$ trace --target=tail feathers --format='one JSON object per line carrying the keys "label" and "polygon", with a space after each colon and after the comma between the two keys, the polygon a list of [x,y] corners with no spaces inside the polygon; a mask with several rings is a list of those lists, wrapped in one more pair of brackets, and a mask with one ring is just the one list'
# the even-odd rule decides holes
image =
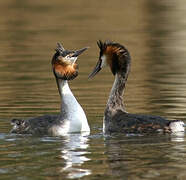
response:
{"label": "tail feathers", "polygon": [[184,132],[185,130],[186,125],[185,125],[183,121],[177,120],[173,120],[175,121],[171,121],[169,125],[169,126],[171,130],[171,132],[174,132],[172,133],[177,132]]}

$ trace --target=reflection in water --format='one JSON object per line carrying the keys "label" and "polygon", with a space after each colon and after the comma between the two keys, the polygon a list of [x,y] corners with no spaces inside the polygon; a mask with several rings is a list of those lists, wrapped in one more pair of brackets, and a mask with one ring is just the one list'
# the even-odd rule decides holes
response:
{"label": "reflection in water", "polygon": [[89,142],[87,134],[72,134],[68,136],[64,137],[35,137],[31,135],[5,134],[0,133],[0,173],[1,179],[11,179],[14,175],[14,179],[43,179],[44,176],[46,180],[47,179],[56,179],[56,177],[62,177],[62,179],[69,179],[78,178],[89,175],[93,172],[87,168],[85,162],[91,160],[86,156],[90,154],[87,149],[89,148]]}
{"label": "reflection in water", "polygon": [[184,142],[185,134],[185,132],[177,132],[172,134],[171,135],[171,141],[174,142]]}
{"label": "reflection in water", "polygon": [[62,150],[61,149],[62,155],[61,157],[66,161],[65,163],[65,167],[61,169],[61,172],[65,172],[69,173],[67,175],[68,178],[79,178],[91,174],[91,170],[87,169],[82,169],[82,167],[83,163],[90,160],[90,159],[85,156],[88,154],[87,149],[89,147],[87,133],[85,134],[71,134],[65,138],[65,144]]}
{"label": "reflection in water", "polygon": [[[104,71],[92,81],[87,81],[87,77],[98,58],[98,51],[96,43],[98,39],[104,40],[108,39],[120,42],[128,48],[132,57],[132,67],[125,95],[127,110],[132,113],[144,113],[164,116],[170,118],[185,120],[186,94],[186,60],[186,43],[185,39],[186,29],[185,17],[186,13],[186,3],[182,0],[156,1],[152,0],[130,1],[119,0],[116,4],[111,1],[87,1],[47,0],[43,1],[1,0],[0,21],[1,25],[0,72],[0,132],[5,134],[0,134],[0,171],[1,179],[60,179],[55,176],[74,178],[83,177],[90,179],[154,179],[164,179],[186,179],[185,167],[186,161],[186,143],[184,135],[177,135],[153,137],[113,137],[105,140],[105,147],[101,136],[97,138],[98,129],[102,127],[102,117],[110,88],[113,78],[109,71]],[[53,49],[57,41],[63,41],[68,48],[90,46],[89,53],[79,59],[79,77],[71,85],[74,93],[86,112],[91,127],[97,127],[91,129],[94,136],[88,140],[86,136],[72,135],[63,143],[60,138],[44,138],[44,142],[36,138],[19,136],[13,137],[5,137],[10,129],[9,121],[12,117],[23,118],[47,114],[56,114],[58,111],[59,97],[51,70],[50,62]],[[61,159],[55,159],[58,155]],[[91,152],[90,157],[87,153]]]}
{"label": "reflection in water", "polygon": [[[105,143],[106,151],[107,156],[110,170],[110,173],[118,178],[123,177],[128,177],[125,179],[152,179],[157,178],[162,179],[167,176],[172,177],[176,175],[176,177],[186,177],[186,172],[181,170],[185,169],[185,160],[186,156],[185,151],[185,145],[181,142],[185,141],[184,134],[175,134],[171,135],[160,135],[159,137],[155,136],[144,136],[126,137],[122,136],[114,137],[109,137],[105,139]],[[171,171],[167,170],[172,167]]]}

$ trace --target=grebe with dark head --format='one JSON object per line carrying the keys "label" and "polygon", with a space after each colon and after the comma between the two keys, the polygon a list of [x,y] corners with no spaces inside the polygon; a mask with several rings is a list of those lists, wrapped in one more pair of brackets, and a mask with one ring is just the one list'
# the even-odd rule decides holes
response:
{"label": "grebe with dark head", "polygon": [[123,101],[123,95],[125,87],[126,82],[129,74],[131,63],[131,58],[128,50],[121,44],[109,41],[104,42],[98,41],[98,46],[100,49],[100,53],[98,62],[92,73],[88,76],[91,78],[97,74],[102,68],[108,65],[110,67],[112,74],[116,77],[110,93],[104,114],[103,127],[103,131],[106,133],[122,132],[127,133],[146,133],[163,132],[167,133],[176,132],[184,132],[184,125],[183,121],[177,120],[168,120],[162,117],[150,115],[131,114],[126,111]]}
{"label": "grebe with dark head", "polygon": [[15,119],[12,120],[13,127],[10,133],[29,134],[39,134],[39,135],[43,134],[57,136],[61,136],[65,135],[69,133],[80,132],[90,132],[90,129],[87,120],[86,116],[81,106],[77,101],[70,89],[68,84],[68,80],[72,80],[78,76],[78,65],[75,63],[79,55],[85,51],[88,48],[86,47],[76,51],[66,50],[64,48],[60,43],[57,43],[56,53],[54,55],[52,59],[52,67],[54,75],[55,76],[59,92],[61,99],[61,111],[59,115],[46,115],[28,119],[25,120]]}

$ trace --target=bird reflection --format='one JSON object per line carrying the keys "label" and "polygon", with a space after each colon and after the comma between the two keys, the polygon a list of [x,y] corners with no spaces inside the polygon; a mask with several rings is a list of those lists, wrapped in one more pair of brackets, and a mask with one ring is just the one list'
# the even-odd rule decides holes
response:
{"label": "bird reflection", "polygon": [[[179,175],[179,177],[186,177],[186,173],[182,170],[185,169],[185,149],[186,145],[185,144],[186,138],[184,133],[175,133],[167,136],[163,135],[157,136],[125,136],[105,137],[105,149],[106,149],[105,153],[107,156],[107,161],[109,165],[110,174],[111,174],[119,179],[121,177],[127,177],[127,179],[159,179],[159,177],[167,176],[172,177]],[[167,175],[167,171],[169,172]]]}
{"label": "bird reflection", "polygon": [[184,142],[185,140],[185,133],[183,132],[176,132],[178,133],[173,133],[171,136],[171,141],[174,142]]}
{"label": "bird reflection", "polygon": [[65,161],[65,168],[64,166],[61,170],[61,172],[65,172],[67,173],[67,177],[72,179],[75,178],[79,178],[91,174],[91,171],[88,169],[81,168],[84,163],[85,162],[91,160],[85,156],[90,152],[86,151],[89,146],[88,142],[88,138],[87,133],[79,134],[72,134],[66,137],[66,138],[64,141],[65,144],[64,145],[63,149],[61,150],[62,154],[61,156]]}

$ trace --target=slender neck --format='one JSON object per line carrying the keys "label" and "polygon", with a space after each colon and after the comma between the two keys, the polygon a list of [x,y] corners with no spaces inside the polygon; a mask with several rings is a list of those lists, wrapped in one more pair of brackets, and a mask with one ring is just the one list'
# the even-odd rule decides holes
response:
{"label": "slender neck", "polygon": [[67,94],[71,93],[72,95],[72,93],[69,87],[68,82],[67,80],[63,80],[56,78],[56,80],[58,88],[59,93],[62,99],[64,95]]}
{"label": "slender neck", "polygon": [[129,63],[124,67],[126,68],[122,68],[120,71],[116,72],[115,79],[111,90],[110,93],[108,100],[106,109],[108,110],[110,109],[114,110],[119,109],[126,112],[123,100],[123,96],[125,88],[125,84],[126,84],[129,72],[130,67],[130,63]]}
{"label": "slender neck", "polygon": [[78,105],[79,104],[71,91],[69,87],[68,82],[67,80],[63,80],[59,79],[56,78],[57,83],[60,96],[61,96],[61,112],[60,114],[62,118],[63,116],[63,119],[67,118],[75,111],[75,107],[76,109]]}
{"label": "slender neck", "polygon": [[121,76],[119,75],[121,74],[116,74],[115,76],[115,80],[114,82],[111,90],[110,93],[107,104],[107,108],[118,109],[125,110],[125,107],[123,101],[123,95],[125,87],[126,79]]}

